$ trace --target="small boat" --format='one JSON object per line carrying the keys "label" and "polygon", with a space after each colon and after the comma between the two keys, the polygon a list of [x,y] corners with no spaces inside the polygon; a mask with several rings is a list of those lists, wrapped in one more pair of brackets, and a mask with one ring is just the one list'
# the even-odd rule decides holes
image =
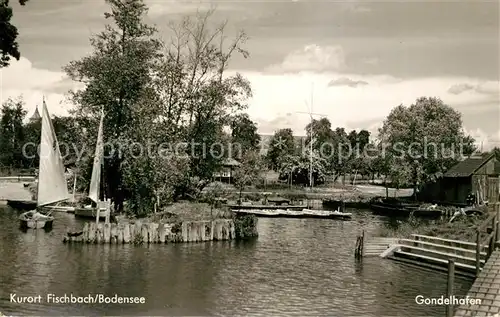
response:
{"label": "small boat", "polygon": [[43,209],[47,209],[51,211],[59,212],[74,213],[76,207],[70,206],[50,206]]}
{"label": "small boat", "polygon": [[103,131],[104,112],[101,110],[101,116],[97,139],[96,148],[93,165],[90,185],[88,197],[97,207],[89,206],[75,208],[74,211],[75,217],[86,218],[92,218],[97,220],[106,218],[110,211],[110,207],[107,200],[101,201],[99,194],[102,185],[101,180],[103,157],[104,152]]}
{"label": "small boat", "polygon": [[47,215],[45,215],[35,210],[33,211],[29,211],[24,213],[19,217],[21,229],[51,229],[53,224],[54,217]]}
{"label": "small boat", "polygon": [[[87,206],[83,207],[78,207],[74,208],[74,213],[75,217],[84,218],[89,218],[96,219],[96,214],[97,208],[93,208],[90,206]],[[104,219],[105,219],[107,213],[107,209],[106,208],[101,206],[101,207],[99,211],[99,218]]]}
{"label": "small boat", "polygon": [[24,183],[23,186],[24,188],[28,188],[30,184],[28,183]]}
{"label": "small boat", "polygon": [[433,208],[424,208],[421,204],[397,199],[376,199],[370,204],[370,208],[373,210],[375,214],[392,217],[407,217],[411,215],[416,217],[429,218],[438,218],[442,215],[443,211],[441,209]]}
{"label": "small boat", "polygon": [[[65,169],[53,125],[44,99],[43,104],[43,108],[40,149],[39,174],[37,185],[37,199],[36,203],[31,205],[25,204],[20,206],[30,206],[33,210],[22,213],[19,217],[20,225],[22,229],[51,229],[54,217],[50,216],[50,207],[53,205],[69,199],[66,177],[65,176]],[[41,213],[49,208],[48,214]]]}
{"label": "small boat", "polygon": [[7,205],[12,208],[17,210],[26,211],[32,210],[36,208],[37,206],[37,201],[29,200],[14,200],[8,199],[7,201]]}

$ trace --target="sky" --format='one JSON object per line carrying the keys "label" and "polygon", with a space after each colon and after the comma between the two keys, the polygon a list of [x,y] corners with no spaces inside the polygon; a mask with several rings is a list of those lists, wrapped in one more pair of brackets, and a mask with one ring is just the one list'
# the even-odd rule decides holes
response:
{"label": "sky", "polygon": [[[168,24],[200,10],[217,9],[212,18],[213,26],[227,19],[228,36],[243,28],[250,38],[245,45],[251,56],[246,59],[237,55],[231,62],[229,73],[239,72],[252,82],[253,96],[248,102],[248,112],[262,134],[271,134],[280,128],[290,128],[298,135],[303,135],[309,119],[308,110],[328,118],[334,127],[340,126],[349,129],[367,129],[375,134],[392,108],[401,104],[410,105],[420,96],[438,97],[461,113],[465,130],[487,149],[500,145],[500,121],[499,58],[500,54],[499,1],[444,0],[440,1],[307,1],[303,0],[261,1],[225,1],[145,0],[149,7],[147,21],[156,25],[162,38],[169,39]],[[64,95],[67,90],[79,88],[62,73],[63,66],[90,53],[89,37],[101,31],[106,23],[103,14],[108,8],[103,0],[35,0],[22,7],[12,1],[14,9],[13,23],[19,28],[19,41],[22,58],[0,71],[0,100],[23,95],[30,116],[45,94],[50,113],[63,116],[72,106]]]}

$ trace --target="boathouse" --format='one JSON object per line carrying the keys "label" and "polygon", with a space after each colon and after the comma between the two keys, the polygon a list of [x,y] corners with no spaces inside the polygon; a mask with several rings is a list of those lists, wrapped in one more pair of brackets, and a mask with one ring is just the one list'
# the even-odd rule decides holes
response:
{"label": "boathouse", "polygon": [[216,181],[225,182],[230,184],[233,183],[233,173],[235,169],[241,165],[239,162],[234,159],[230,158],[228,158],[223,161],[219,170],[213,174],[214,181]]}
{"label": "boathouse", "polygon": [[475,195],[478,203],[484,202],[493,203],[500,201],[499,179],[500,169],[500,164],[496,159],[494,153],[489,154],[476,154],[471,156],[456,164],[443,174],[443,176],[434,183],[427,184],[420,194],[420,197],[430,201],[448,203],[461,205],[466,203],[467,196],[471,193]]}

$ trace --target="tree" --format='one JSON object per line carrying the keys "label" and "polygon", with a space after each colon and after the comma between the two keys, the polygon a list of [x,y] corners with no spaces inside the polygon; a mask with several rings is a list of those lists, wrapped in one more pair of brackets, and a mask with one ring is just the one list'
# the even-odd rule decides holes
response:
{"label": "tree", "polygon": [[500,162],[500,149],[499,147],[496,147],[491,151],[496,154],[495,155],[496,160]]}
{"label": "tree", "polygon": [[205,14],[199,14],[194,18],[186,18],[181,23],[170,25],[173,35],[171,41],[166,45],[163,59],[158,65],[154,85],[160,107],[160,118],[165,130],[169,131],[168,138],[170,142],[186,142],[197,145],[188,149],[185,154],[190,157],[190,175],[200,181],[185,180],[179,190],[186,190],[185,185],[196,183],[197,188],[209,183],[215,170],[219,168],[224,155],[218,155],[222,150],[220,145],[226,138],[223,127],[230,126],[232,114],[247,108],[246,101],[252,94],[249,82],[239,74],[226,76],[227,67],[234,54],[240,52],[245,58],[249,55],[242,47],[246,40],[246,34],[240,30],[231,42],[227,41],[227,32],[225,22],[213,30],[207,24],[214,11],[210,11]]}
{"label": "tree", "polygon": [[329,157],[328,164],[329,168],[334,172],[334,180],[338,179],[339,176],[344,175],[349,169],[349,161],[352,155],[352,151],[348,137],[348,135],[344,128],[338,128],[333,131],[332,136],[331,146],[334,150],[333,154]]}
{"label": "tree", "polygon": [[[109,196],[113,197],[117,206],[122,205],[123,199],[128,199],[133,212],[140,214],[151,212],[159,196],[161,201],[174,200],[178,197],[196,196],[209,181],[223,158],[215,154],[217,147],[226,136],[223,128],[229,125],[231,114],[246,107],[245,101],[251,94],[249,82],[240,75],[224,76],[233,52],[241,52],[247,57],[241,46],[245,39],[244,33],[239,33],[233,42],[226,43],[225,24],[212,31],[207,24],[212,11],[172,26],[173,36],[170,43],[162,43],[155,38],[156,30],[142,22],[147,9],[142,0],[106,0],[112,11],[104,15],[113,21],[115,25],[107,25],[102,33],[90,39],[94,50],[92,54],[78,61],[71,62],[65,69],[71,78],[86,83],[86,88],[71,95],[77,106],[74,116],[88,119],[88,132],[89,148],[93,148],[101,109],[105,112],[104,135],[107,145],[105,149],[105,180]],[[157,154],[172,145],[171,154],[167,160]]]}
{"label": "tree", "polygon": [[233,151],[240,151],[243,153],[237,153],[237,155],[243,154],[247,151],[255,151],[257,150],[261,140],[260,136],[257,132],[257,127],[255,123],[251,120],[248,114],[240,114],[233,117],[231,121],[231,134],[233,147]]}
{"label": "tree", "polygon": [[239,203],[241,200],[242,192],[245,186],[255,185],[260,180],[262,176],[262,172],[264,165],[260,155],[257,151],[250,151],[245,153],[245,154],[242,158],[240,166],[236,168],[233,174],[234,184],[239,191]]}
{"label": "tree", "polygon": [[[139,181],[129,184],[123,184],[123,173],[122,166],[125,160],[133,160],[126,148],[138,140],[135,132],[139,127],[132,114],[140,112],[136,108],[148,106],[142,100],[146,99],[153,100],[151,89],[153,67],[159,54],[160,43],[154,37],[156,30],[142,22],[147,10],[142,0],[105,0],[111,10],[105,14],[105,19],[110,19],[115,23],[106,25],[104,31],[90,39],[93,50],[92,54],[77,61],[70,62],[65,68],[66,73],[74,80],[86,83],[86,88],[72,93],[72,99],[77,106],[74,114],[79,117],[90,118],[89,125],[91,129],[88,148],[93,148],[92,144],[96,141],[97,129],[102,107],[105,113],[104,126],[104,136],[106,143],[113,146],[105,149],[105,177],[103,181],[109,194],[119,207],[123,198],[123,187],[134,187]],[[142,188],[129,188],[133,192],[132,197],[136,198],[148,192]],[[146,195],[154,195],[151,191]]]}
{"label": "tree", "polygon": [[17,168],[24,168],[26,159],[23,154],[23,150],[25,142],[25,137],[23,123],[24,118],[27,112],[24,109],[24,102],[21,97],[16,100],[8,98],[2,105],[0,124],[0,147],[2,150],[0,154],[0,161],[1,165]]}
{"label": "tree", "polygon": [[279,178],[282,180],[286,180],[292,183],[292,184],[309,185],[311,174],[313,179],[313,184],[318,185],[323,184],[325,180],[326,170],[325,172],[326,161],[321,157],[317,151],[313,152],[312,167],[312,174],[311,171],[311,162],[309,152],[306,152],[301,155],[288,155],[284,158],[282,166],[281,166]]}
{"label": "tree", "polygon": [[401,105],[393,109],[383,124],[383,126],[379,131],[379,138],[388,149],[388,154],[401,159],[400,163],[411,168],[411,173],[407,175],[412,182],[417,193],[418,186],[438,174],[442,173],[455,164],[461,156],[470,155],[474,148],[472,138],[464,134],[460,113],[444,103],[438,98],[421,97],[415,103],[408,107]]}
{"label": "tree", "polygon": [[[12,9],[9,5],[9,0],[0,0],[0,58],[0,68],[8,66],[10,62],[10,58],[12,57],[19,61],[21,56],[18,43],[17,44],[18,31],[16,27],[10,23],[13,15]],[[19,0],[19,3],[24,6],[28,0]]]}
{"label": "tree", "polygon": [[324,145],[332,141],[332,134],[331,125],[330,121],[326,118],[322,118],[319,120],[313,119],[311,123],[307,124],[306,129],[305,127],[307,137],[306,138],[306,145],[309,150],[311,140],[312,138],[313,146],[313,150],[320,151]]}
{"label": "tree", "polygon": [[266,159],[271,169],[275,171],[279,171],[282,167],[283,163],[283,159],[290,155],[293,155],[295,151],[295,142],[292,130],[288,128],[276,131],[272,138],[271,138],[268,151],[266,155]]}

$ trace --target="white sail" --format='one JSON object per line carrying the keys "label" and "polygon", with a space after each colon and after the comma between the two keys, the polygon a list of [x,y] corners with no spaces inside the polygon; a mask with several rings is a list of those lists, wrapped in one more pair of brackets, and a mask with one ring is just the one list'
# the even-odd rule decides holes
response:
{"label": "white sail", "polygon": [[99,193],[101,178],[101,167],[103,160],[104,145],[103,140],[103,124],[104,114],[101,110],[101,116],[99,128],[98,133],[96,148],[94,159],[92,174],[89,192],[89,198],[97,204],[98,204],[99,200]]}
{"label": "white sail", "polygon": [[43,102],[42,119],[39,169],[37,205],[43,206],[69,199],[69,195],[67,185],[65,174],[65,167],[64,167],[55,132],[45,101]]}

